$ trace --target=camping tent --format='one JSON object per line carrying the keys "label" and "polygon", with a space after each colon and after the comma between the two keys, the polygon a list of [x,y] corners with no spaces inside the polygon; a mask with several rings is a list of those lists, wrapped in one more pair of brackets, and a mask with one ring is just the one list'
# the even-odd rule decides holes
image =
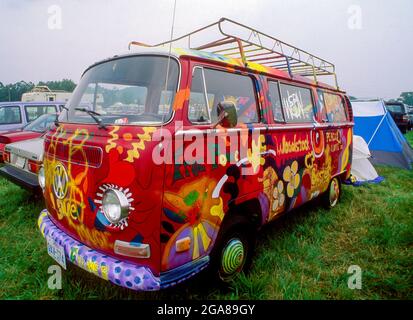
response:
{"label": "camping tent", "polygon": [[359,184],[367,182],[374,183],[379,183],[384,179],[378,175],[375,169],[369,160],[371,156],[368,146],[364,139],[360,136],[354,135],[353,139],[353,143],[352,166],[351,173],[354,178],[356,178],[356,184]]}
{"label": "camping tent", "polygon": [[413,150],[409,145],[407,141],[398,128],[391,116],[387,111],[383,100],[375,99],[377,100],[360,100],[352,101],[353,112],[355,125],[354,130],[354,135],[359,135],[366,141],[372,155],[372,164],[381,164],[394,166],[408,169],[412,168],[413,158]]}

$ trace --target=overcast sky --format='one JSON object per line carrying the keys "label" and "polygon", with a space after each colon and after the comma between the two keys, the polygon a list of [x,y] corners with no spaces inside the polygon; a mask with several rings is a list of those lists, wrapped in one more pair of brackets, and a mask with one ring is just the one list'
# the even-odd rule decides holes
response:
{"label": "overcast sky", "polygon": [[[413,0],[407,0],[238,0],[234,1],[220,0],[177,0],[175,36],[225,17],[233,19],[281,39],[335,63],[341,87],[351,95],[362,97],[398,97],[402,91],[413,91]],[[86,67],[99,60],[126,51],[128,42],[132,40],[154,43],[169,39],[173,9],[173,0],[0,0],[0,82],[10,83],[22,80],[34,82],[69,78],[77,82]],[[56,27],[54,4],[61,8],[61,28],[51,30],[48,26]]]}

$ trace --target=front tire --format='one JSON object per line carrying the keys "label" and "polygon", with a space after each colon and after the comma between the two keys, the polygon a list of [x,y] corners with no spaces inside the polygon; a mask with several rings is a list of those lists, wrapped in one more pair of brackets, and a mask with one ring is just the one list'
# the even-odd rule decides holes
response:
{"label": "front tire", "polygon": [[248,270],[250,266],[252,256],[253,248],[255,244],[255,231],[246,224],[236,224],[223,229],[211,254],[211,258],[210,271],[216,276],[214,277],[220,284],[228,284],[234,280],[244,271]]}

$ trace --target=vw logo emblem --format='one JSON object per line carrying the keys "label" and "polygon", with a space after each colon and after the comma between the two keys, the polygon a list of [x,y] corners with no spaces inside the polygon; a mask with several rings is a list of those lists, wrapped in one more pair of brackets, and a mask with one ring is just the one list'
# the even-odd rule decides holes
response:
{"label": "vw logo emblem", "polygon": [[53,186],[53,190],[55,194],[58,199],[62,199],[66,196],[68,187],[68,177],[66,171],[66,170],[63,165],[59,164],[54,168]]}

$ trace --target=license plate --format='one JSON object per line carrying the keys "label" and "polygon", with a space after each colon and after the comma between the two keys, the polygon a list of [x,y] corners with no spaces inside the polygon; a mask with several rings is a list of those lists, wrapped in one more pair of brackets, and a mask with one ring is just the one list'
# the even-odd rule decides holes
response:
{"label": "license plate", "polygon": [[18,156],[16,159],[15,165],[20,168],[23,169],[25,165],[26,161],[26,159]]}
{"label": "license plate", "polygon": [[66,270],[66,259],[63,246],[57,243],[52,239],[48,237],[47,238],[47,250],[49,255]]}

